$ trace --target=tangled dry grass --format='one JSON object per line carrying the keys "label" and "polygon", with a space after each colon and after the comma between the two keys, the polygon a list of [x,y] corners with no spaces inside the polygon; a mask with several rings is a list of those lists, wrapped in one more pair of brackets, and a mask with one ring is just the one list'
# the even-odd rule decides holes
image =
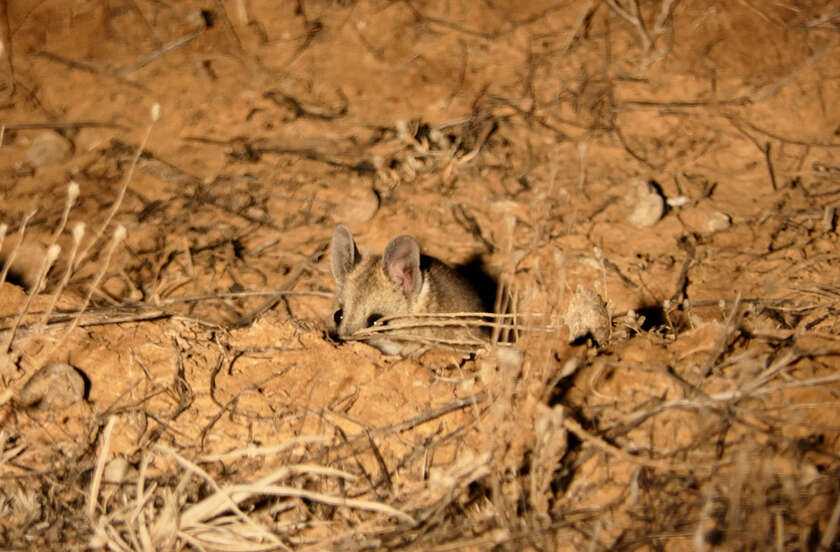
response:
{"label": "tangled dry grass", "polygon": [[[288,15],[269,2],[97,4],[67,12],[44,3],[22,12],[7,6],[2,34],[7,96],[0,131],[0,545],[12,549],[211,550],[726,550],[831,551],[840,547],[840,330],[836,208],[840,194],[837,40],[840,13],[828,3],[762,6],[665,0],[552,4],[302,2]],[[332,343],[324,330],[333,294],[323,255],[335,222],[350,224],[379,242],[408,229],[436,256],[468,266],[479,263],[498,285],[494,314],[430,317],[429,325],[475,324],[493,330],[487,343],[452,343],[460,352],[428,350],[411,358],[387,358],[361,343]],[[36,163],[34,133],[46,130],[64,154]]]}

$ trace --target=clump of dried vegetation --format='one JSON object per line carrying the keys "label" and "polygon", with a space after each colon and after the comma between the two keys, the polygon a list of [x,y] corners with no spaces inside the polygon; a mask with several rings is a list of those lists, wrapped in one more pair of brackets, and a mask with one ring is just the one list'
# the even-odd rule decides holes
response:
{"label": "clump of dried vegetation", "polygon": [[[201,181],[150,151],[160,107],[134,147],[115,140],[99,147],[79,178],[120,184],[85,208],[85,187],[71,181],[62,208],[25,212],[8,203],[0,208],[0,252],[0,496],[0,546],[13,549],[74,547],[119,550],[724,550],[837,551],[840,516],[840,394],[836,210],[840,169],[828,160],[840,142],[787,137],[767,130],[750,118],[837,45],[831,42],[744,96],[691,98],[631,100],[615,96],[620,82],[641,83],[668,58],[683,55],[679,36],[714,19],[740,22],[723,4],[605,0],[577,6],[561,31],[541,33],[534,25],[561,8],[554,7],[486,33],[409,1],[414,24],[478,45],[528,31],[527,96],[515,101],[484,89],[477,95],[469,118],[439,125],[397,122],[365,146],[339,139],[328,148],[279,146],[261,138],[236,138],[224,143],[230,159],[258,164],[265,155],[292,156],[345,175],[367,175],[383,205],[436,191],[458,194],[458,182],[500,171],[497,202],[483,212],[468,200],[452,207],[453,225],[483,245],[499,288],[495,314],[467,321],[493,330],[487,344],[456,343],[473,354],[433,364],[425,356],[389,364],[382,371],[419,365],[449,391],[412,415],[382,423],[356,415],[358,388],[325,405],[316,399],[316,376],[301,389],[281,390],[297,363],[327,364],[333,375],[370,360],[361,349],[330,344],[312,313],[326,309],[330,283],[320,265],[337,201],[289,194],[283,221],[267,217],[268,185]],[[757,153],[776,207],[748,216],[730,217],[705,233],[685,230],[671,259],[620,256],[595,228],[623,199],[600,162],[618,154],[662,179],[672,174],[676,191],[651,191],[663,199],[662,214],[678,219],[685,203],[698,204],[713,194],[716,184],[692,162],[727,146]],[[108,375],[86,373],[82,397],[23,401],[26,382],[70,348],[93,342],[105,349],[132,339],[114,375],[136,379],[108,403],[90,398]],[[220,239],[205,245],[159,241],[140,246],[128,237],[162,209],[193,213],[210,206],[233,219]],[[783,17],[750,5],[742,9],[802,33],[839,30],[839,13],[815,4]],[[211,276],[268,254],[283,285],[216,285]],[[274,92],[265,97],[299,117],[330,125],[347,110]],[[168,207],[156,200],[127,209],[136,170],[178,187]],[[628,130],[632,117],[652,109],[681,120],[655,144]],[[600,58],[602,67],[549,94],[557,56],[580,57],[580,72]],[[192,32],[109,76],[120,80],[200,36]],[[168,379],[157,377],[142,350],[146,338],[172,356],[174,369]],[[558,175],[560,158],[539,143],[573,142],[574,172]],[[722,269],[730,279],[753,277],[747,292],[703,287]],[[230,392],[217,383],[257,364],[274,365]],[[282,335],[262,344],[254,328],[270,316]],[[195,237],[191,222],[172,215],[170,232]],[[23,248],[27,232],[40,231],[44,239],[37,255]],[[645,272],[664,271],[666,285],[646,290]],[[619,313],[625,294],[647,298]],[[219,23],[236,36],[221,2]],[[239,43],[241,63],[259,67]],[[88,222],[67,226],[75,208]],[[273,233],[290,232],[281,252]],[[440,325],[465,323],[458,317],[431,320]],[[33,269],[21,268],[20,255],[34,257]],[[623,44],[627,50],[603,53],[606,44]],[[94,331],[114,327],[118,339]],[[46,389],[65,393],[59,380]],[[221,144],[196,140],[203,149]]]}

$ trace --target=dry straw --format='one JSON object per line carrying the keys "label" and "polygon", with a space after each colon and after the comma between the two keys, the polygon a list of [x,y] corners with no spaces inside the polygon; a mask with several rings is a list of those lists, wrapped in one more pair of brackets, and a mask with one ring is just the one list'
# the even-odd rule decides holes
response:
{"label": "dry straw", "polygon": [[39,327],[39,331],[43,331],[46,326],[53,311],[73,272],[74,260],[85,231],[85,224],[80,222],[73,227],[72,233],[73,245],[69,257],[66,262],[65,271],[59,284],[54,291],[49,304],[42,317]]}
{"label": "dry straw", "polygon": [[[290,484],[279,484],[284,481],[320,479],[355,481],[357,476],[335,468],[310,464],[289,464],[249,483],[222,485],[203,468],[168,447],[157,445],[143,455],[135,487],[134,499],[123,503],[113,502],[108,510],[98,508],[111,439],[116,418],[111,417],[103,431],[97,461],[87,499],[87,514],[96,531],[89,544],[94,547],[106,546],[116,550],[152,550],[174,545],[178,541],[204,549],[234,549],[244,551],[273,550],[289,550],[276,526],[265,525],[258,520],[263,516],[243,510],[242,505],[261,498],[273,497],[307,501],[340,508],[370,512],[413,525],[417,521],[400,510],[378,501],[365,500],[321,492]],[[221,456],[204,458],[202,462],[232,461],[238,456],[273,455],[289,450],[326,442],[323,437],[299,437],[276,446],[245,449]],[[165,459],[172,459],[183,471],[176,489],[146,488],[148,467],[154,462],[159,465]],[[187,483],[194,477],[207,484],[212,491],[207,497],[195,503],[183,505],[181,496]],[[161,507],[154,507],[153,497],[162,495],[164,499]]]}
{"label": "dry straw", "polygon": [[[373,364],[377,375],[415,369],[423,402],[406,419],[383,408],[368,422],[364,401],[382,389],[369,380],[332,402],[320,404],[313,378],[310,396],[282,383],[276,396],[265,385],[252,395],[266,402],[263,411],[224,384],[250,379],[234,371],[233,360],[255,353],[241,338],[214,327],[220,361],[209,377],[204,335],[195,325],[175,337],[195,354],[173,380],[210,385],[209,400],[197,400],[178,418],[149,399],[178,395],[149,374],[152,390],[140,400],[112,407],[120,414],[91,424],[98,429],[76,457],[57,452],[54,470],[41,471],[23,461],[27,416],[7,416],[24,437],[0,430],[0,465],[19,472],[4,478],[2,536],[19,530],[19,519],[36,519],[19,539],[28,546],[47,520],[77,521],[87,545],[115,550],[462,550],[623,550],[660,549],[829,550],[837,538],[840,515],[834,447],[838,428],[822,414],[836,412],[836,349],[818,343],[835,342],[837,287],[785,288],[784,299],[726,298],[719,312],[692,298],[703,278],[684,284],[698,266],[718,262],[714,243],[698,244],[697,258],[687,254],[674,296],[651,286],[668,324],[646,331],[641,311],[624,315],[629,330],[604,350],[566,346],[553,305],[540,315],[519,311],[544,296],[563,305],[568,281],[578,279],[575,251],[552,250],[563,237],[577,233],[594,242],[599,233],[581,229],[593,202],[584,195],[559,217],[548,209],[481,223],[495,237],[501,275],[496,313],[394,317],[353,337],[362,338],[434,328],[492,328],[491,343],[407,336],[421,342],[485,349],[457,367],[457,379],[416,359],[381,359],[370,351],[334,350],[305,366],[286,361],[281,348],[261,347],[259,362],[283,364],[282,375],[310,368],[329,377],[358,361]],[[628,23],[641,44],[643,65],[665,51],[676,1],[594,0],[571,12],[572,33],[559,42],[564,57],[589,45],[612,20]],[[612,156],[621,121],[612,115],[632,104],[610,106],[609,130],[590,127],[577,142],[580,167],[568,177],[568,191],[601,193],[605,145]],[[150,124],[103,225],[83,245],[84,225],[75,226],[68,264],[40,324],[47,324],[72,273],[107,239],[151,130]],[[149,422],[134,448],[140,464],[121,482],[107,480],[108,457],[117,452],[117,424],[134,416]],[[502,138],[520,123],[562,124],[562,94],[504,118],[476,101],[474,118],[500,123]],[[406,172],[419,180],[436,168],[434,146],[402,125]],[[76,328],[103,280],[125,230],[119,226],[101,257],[83,305],[62,341]],[[459,136],[440,155],[444,181],[454,178],[458,160],[479,163],[489,134],[483,129],[470,152],[458,159]],[[619,303],[623,289],[613,286],[612,245],[595,251],[599,271],[587,282]],[[285,286],[322,287],[315,255],[289,271]],[[541,194],[538,124],[525,129],[529,178]],[[165,299],[163,305],[247,296],[242,292]],[[827,206],[820,214],[824,240],[833,243],[834,214]],[[302,436],[274,445],[276,435],[299,435],[307,421],[326,435]],[[444,30],[458,24],[416,12],[417,22]],[[800,272],[837,262],[830,253],[793,268]],[[681,332],[711,329],[699,344],[683,344]],[[69,197],[52,242],[63,232],[76,197]],[[34,503],[31,517],[4,515],[26,500]],[[329,346],[308,338],[317,351],[297,350],[292,354],[317,356]],[[539,48],[523,53],[534,70],[541,62]],[[815,236],[801,235],[794,245],[806,253]],[[221,444],[212,455],[195,457],[206,443]],[[74,520],[65,497],[85,507]],[[285,288],[264,305],[272,309],[279,297],[299,293]],[[802,163],[817,155],[817,145],[807,143]],[[551,146],[574,157],[573,141]],[[551,188],[562,173],[551,156]],[[304,331],[290,306],[294,338]],[[8,389],[0,397],[1,407],[14,408]],[[491,154],[508,153],[498,141],[487,147]],[[541,89],[540,71],[530,72],[535,91]],[[507,347],[493,345],[522,335],[526,338]],[[625,86],[604,70],[608,86]],[[240,319],[247,327],[262,310]],[[205,268],[196,254],[194,275]],[[50,496],[26,493],[43,487]],[[799,415],[819,409],[820,418]],[[624,61],[611,49],[617,68]],[[530,32],[524,19],[515,28]],[[620,262],[634,266],[630,253]],[[7,229],[0,224],[0,246]],[[568,83],[583,90],[587,82]]]}
{"label": "dry straw", "polygon": [[68,337],[77,326],[82,315],[85,311],[94,293],[97,289],[109,266],[114,253],[121,242],[125,239],[126,231],[124,226],[118,225],[113,234],[110,246],[107,250],[105,257],[102,262],[99,270],[89,288],[88,292],[71,325],[65,332],[61,339],[54,345],[46,356],[52,356],[63,344]]}
{"label": "dry straw", "polygon": [[87,247],[82,250],[74,264],[74,268],[79,266],[85,261],[91,249],[97,244],[114,217],[120,209],[126,193],[128,186],[132,179],[136,167],[140,157],[150,137],[153,127],[160,117],[160,104],[154,103],[150,111],[150,116],[151,120],[130,164],[117,197],[112,206],[105,219],[93,236]]}
{"label": "dry straw", "polygon": [[37,280],[28,293],[25,301],[16,319],[7,339],[7,341],[0,353],[10,353],[15,334],[23,318],[29,310],[32,299],[41,286],[45,278],[47,273],[59,255],[61,248],[57,245],[53,243],[47,250],[38,273]]}
{"label": "dry straw", "polygon": [[54,232],[51,243],[56,243],[58,239],[65,227],[71,210],[80,192],[79,185],[74,181],[70,181],[68,185],[67,194],[67,198],[60,223]]}

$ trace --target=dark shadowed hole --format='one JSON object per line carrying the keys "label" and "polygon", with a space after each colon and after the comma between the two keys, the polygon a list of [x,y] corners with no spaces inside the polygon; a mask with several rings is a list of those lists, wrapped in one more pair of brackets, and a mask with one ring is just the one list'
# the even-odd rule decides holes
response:
{"label": "dark shadowed hole", "polygon": [[89,378],[86,373],[79,369],[75,367],[72,368],[79,374],[83,381],[84,385],[83,400],[87,401],[89,398],[91,387],[91,382]]}
{"label": "dark shadowed hole", "polygon": [[493,312],[498,286],[496,280],[489,275],[478,257],[474,257],[465,264],[455,267],[455,270],[468,281],[479,294],[484,312]]}
{"label": "dark shadowed hole", "polygon": [[[12,269],[10,269],[8,273],[5,281],[9,283],[17,286],[25,290],[27,286],[26,285],[22,277],[19,273]],[[0,260],[0,273],[2,270],[3,265],[2,260]]]}
{"label": "dark shadowed hole", "polygon": [[644,320],[640,328],[644,331],[650,331],[662,326],[667,323],[664,310],[661,305],[653,305],[651,306],[644,306],[639,308],[635,311],[638,316],[643,316]]}

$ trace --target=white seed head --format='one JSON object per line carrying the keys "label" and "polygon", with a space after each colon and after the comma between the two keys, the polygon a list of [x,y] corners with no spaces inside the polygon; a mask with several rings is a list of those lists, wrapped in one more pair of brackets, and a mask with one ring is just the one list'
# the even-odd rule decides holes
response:
{"label": "white seed head", "polygon": [[118,225],[115,230],[114,235],[114,241],[118,243],[125,239],[127,232],[125,226],[121,225]]}
{"label": "white seed head", "polygon": [[395,123],[395,129],[397,133],[398,137],[401,141],[408,141],[409,134],[408,125],[405,120],[397,120]]}
{"label": "white seed head", "polygon": [[68,185],[68,197],[70,204],[74,203],[78,196],[80,191],[79,186],[75,181],[71,180]]}
{"label": "white seed head", "polygon": [[150,113],[152,122],[156,122],[159,120],[161,113],[161,108],[160,104],[156,102],[151,107]]}
{"label": "white seed head", "polygon": [[84,222],[80,222],[75,224],[72,230],[72,236],[75,243],[79,243],[82,239],[85,233],[86,226]]}
{"label": "white seed head", "polygon": [[61,251],[61,247],[57,244],[53,244],[48,247],[46,254],[46,257],[49,264],[52,265],[58,257]]}

